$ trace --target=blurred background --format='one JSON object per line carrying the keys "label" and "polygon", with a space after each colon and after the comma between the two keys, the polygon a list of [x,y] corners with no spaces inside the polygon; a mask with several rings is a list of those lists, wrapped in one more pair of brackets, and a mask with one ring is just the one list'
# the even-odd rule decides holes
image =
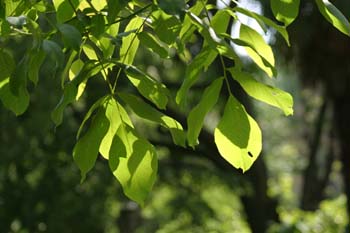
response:
{"label": "blurred background", "polygon": [[[278,78],[271,81],[255,67],[242,52],[242,58],[256,78],[290,92],[295,99],[294,116],[285,117],[281,111],[248,98],[233,80],[234,92],[258,122],[263,131],[263,152],[250,170],[244,174],[231,166],[220,157],[214,143],[213,132],[227,98],[227,91],[223,90],[221,98],[213,111],[207,116],[205,126],[199,138],[200,144],[195,151],[174,146],[168,133],[163,129],[132,116],[138,131],[156,146],[159,158],[159,174],[154,188],[142,209],[124,196],[118,183],[110,172],[107,162],[102,157],[81,185],[80,174],[72,158],[72,149],[75,143],[75,134],[89,106],[107,91],[103,82],[98,78],[91,79],[82,100],[66,109],[63,124],[56,129],[49,115],[61,96],[60,81],[52,72],[52,61],[47,61],[42,68],[38,88],[31,87],[31,102],[29,110],[17,118],[0,104],[0,232],[26,233],[37,232],[46,232],[165,233],[227,233],[328,232],[333,233],[348,232],[349,217],[350,179],[350,39],[339,32],[323,19],[312,0],[302,0],[300,8],[300,15],[289,29],[292,47],[288,47],[273,31],[269,31],[268,39],[276,54]],[[184,76],[185,65],[178,56],[164,61],[142,47],[135,63],[142,69],[163,81],[175,94]],[[221,64],[215,63],[191,90],[188,107],[181,113],[172,102],[167,113],[186,125],[186,112],[197,103],[208,83],[222,74]],[[269,1],[251,1],[244,1],[250,8],[272,19],[272,14],[269,8]],[[25,52],[26,39],[14,39],[11,44],[18,57]],[[337,0],[333,2],[349,19],[350,15],[350,2]],[[188,48],[193,57],[200,50],[201,41],[194,37]],[[128,83],[121,80],[123,89],[134,91]]]}

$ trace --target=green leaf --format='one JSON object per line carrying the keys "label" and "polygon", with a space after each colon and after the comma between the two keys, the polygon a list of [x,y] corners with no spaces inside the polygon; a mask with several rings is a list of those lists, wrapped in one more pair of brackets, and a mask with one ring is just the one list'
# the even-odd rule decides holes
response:
{"label": "green leaf", "polygon": [[107,18],[109,23],[113,23],[116,19],[120,11],[127,5],[128,1],[126,0],[109,0],[107,1],[108,7],[108,11]]}
{"label": "green leaf", "polygon": [[187,136],[188,142],[191,147],[193,147],[199,143],[197,143],[200,132],[200,131],[203,125],[204,119],[207,113],[213,108],[217,101],[219,97],[220,92],[223,80],[223,78],[220,78],[213,81],[211,85],[205,89],[204,93],[200,101],[191,111],[187,119],[188,131]]}
{"label": "green leaf", "polygon": [[181,23],[177,17],[170,15],[167,14],[160,10],[153,12],[152,16],[153,20],[152,24],[157,35],[159,39],[169,45],[172,45],[176,40],[177,36],[178,36],[181,29]]}
{"label": "green leaf", "polygon": [[84,66],[77,76],[71,81],[67,83],[64,89],[63,95],[61,99],[53,111],[51,115],[51,117],[56,126],[60,125],[62,122],[64,109],[67,108],[65,107],[75,101],[78,93],[78,86],[89,78],[95,75],[100,72],[102,68],[101,68],[100,64],[96,64],[93,62],[85,62]]}
{"label": "green leaf", "polygon": [[75,146],[73,150],[73,157],[75,162],[78,166],[81,172],[82,179],[81,180],[82,182],[85,178],[87,173],[93,168],[98,155],[100,145],[103,138],[107,132],[109,127],[109,121],[105,115],[106,110],[103,108],[98,111],[93,120],[88,130],[78,141]]}
{"label": "green leaf", "polygon": [[39,78],[39,74],[40,68],[43,63],[46,56],[46,54],[44,50],[40,48],[40,49],[35,50],[31,51],[29,55],[28,68],[28,79],[32,81],[36,86],[37,83]]}
{"label": "green leaf", "polygon": [[327,0],[316,0],[316,3],[321,13],[326,19],[328,21],[341,32],[349,36],[350,36],[350,25],[348,20],[347,19],[333,4]]}
{"label": "green leaf", "polygon": [[199,77],[199,74],[202,72],[203,68],[207,68],[215,59],[217,55],[217,51],[208,46],[204,47],[200,52],[187,67],[186,71],[185,78],[180,88],[177,93],[176,98],[176,103],[181,106],[184,107],[186,102],[186,98],[189,90],[194,83],[196,82]]}
{"label": "green leaf", "polygon": [[239,38],[243,41],[247,42],[250,46],[245,48],[248,54],[257,65],[271,77],[276,75],[276,71],[274,67],[275,65],[275,61],[273,52],[271,48],[265,41],[261,35],[253,29],[243,24],[241,24],[240,29],[240,33]]}
{"label": "green leaf", "polygon": [[265,24],[270,27],[271,27],[281,34],[281,35],[285,40],[288,46],[290,46],[289,36],[287,31],[286,28],[286,27],[278,25],[273,21],[261,15],[255,13],[251,11],[239,7],[235,7],[233,10],[240,13],[245,14],[245,15],[255,19],[258,22],[262,29],[266,30],[265,29],[263,25]]}
{"label": "green leaf", "polygon": [[15,113],[17,116],[22,114],[25,112],[29,105],[29,101],[30,97],[28,92],[27,90],[24,86],[20,86],[19,90],[18,91],[18,95],[14,95],[11,91],[9,83],[10,79],[8,78],[1,81],[0,82],[0,98],[5,107]]}
{"label": "green leaf", "polygon": [[80,33],[74,26],[67,24],[62,24],[58,26],[58,29],[62,35],[63,40],[66,45],[67,46],[72,48],[77,51],[79,52],[82,41],[82,37]]}
{"label": "green leaf", "polygon": [[112,153],[116,153],[112,146],[113,140],[115,140],[115,137],[119,137],[116,134],[119,127],[126,127],[124,126],[120,126],[123,124],[125,115],[126,114],[126,117],[129,118],[126,113],[123,107],[118,103],[117,103],[113,97],[109,97],[111,98],[108,98],[104,105],[106,106],[106,116],[110,123],[109,128],[107,133],[104,137],[101,143],[99,150],[101,154],[105,159],[109,159]]}
{"label": "green leaf", "polygon": [[151,34],[147,32],[144,31],[140,33],[139,32],[138,37],[139,39],[144,46],[149,49],[153,52],[157,53],[161,58],[167,58],[169,57],[169,53],[167,49],[156,37]]}
{"label": "green leaf", "polygon": [[231,71],[232,76],[242,87],[249,95],[258,100],[281,109],[286,116],[293,114],[293,99],[290,94],[279,89],[256,81],[252,75],[248,73],[239,71],[233,68],[229,69],[230,73]]}
{"label": "green leaf", "polygon": [[90,118],[93,113],[100,107],[101,107],[106,100],[107,100],[108,96],[104,96],[100,98],[90,107],[90,108],[84,117],[84,118],[78,130],[76,138],[78,140],[80,137],[81,132],[84,127],[86,123]]}
{"label": "green leaf", "polygon": [[[125,64],[132,64],[135,56],[138,49],[139,44],[139,40],[134,32],[122,38],[122,44],[120,48],[120,61]],[[139,17],[134,17],[129,23],[125,29],[125,32],[133,30],[142,31],[143,21],[143,19]]]}
{"label": "green leaf", "polygon": [[247,171],[258,157],[262,148],[262,137],[260,129],[258,125],[253,118],[249,115],[241,104],[232,96],[230,96],[226,105],[223,116],[214,132],[215,142],[222,157],[237,169],[241,168],[243,172]]}
{"label": "green leaf", "polygon": [[55,62],[55,69],[61,66],[64,62],[64,55],[61,48],[56,42],[49,40],[45,40],[47,39],[43,40],[42,47],[45,52],[51,60]]}
{"label": "green leaf", "polygon": [[93,16],[91,20],[91,31],[92,35],[99,39],[101,35],[105,32],[105,20],[103,15],[99,14],[94,16]]}
{"label": "green leaf", "polygon": [[185,8],[186,6],[185,0],[157,0],[158,4],[158,5],[162,10],[168,14],[173,15],[180,15]]}
{"label": "green leaf", "polygon": [[56,18],[59,23],[63,23],[73,18],[75,11],[79,5],[80,1],[78,0],[71,0],[67,1],[63,0],[53,0],[53,3],[55,7],[56,11]]}
{"label": "green leaf", "polygon": [[158,108],[163,109],[165,109],[166,106],[168,101],[169,92],[165,85],[157,81],[148,75],[144,73],[136,68],[131,66],[128,66],[125,70],[125,72],[127,76],[130,81],[138,90],[143,96],[155,104]]}
{"label": "green leaf", "polygon": [[0,82],[9,77],[15,69],[15,62],[13,57],[11,54],[4,50],[0,50]]}
{"label": "green leaf", "polygon": [[147,141],[138,137],[135,132],[135,130],[125,124],[124,127],[120,127],[117,133],[118,137],[113,141],[113,148],[115,148],[114,152],[110,154],[109,161],[109,165],[112,172],[120,183],[126,196],[138,203],[142,206],[149,193],[151,190],[156,178],[158,164],[157,163],[157,159],[156,152],[153,146]]}
{"label": "green leaf", "polygon": [[276,19],[282,22],[287,26],[293,22],[298,15],[299,11],[300,0],[270,0],[271,6],[272,11]]}
{"label": "green leaf", "polygon": [[174,119],[164,114],[153,108],[153,107],[146,103],[141,99],[133,95],[124,93],[119,93],[119,95],[124,102],[132,109],[135,114],[142,118],[153,122],[161,125],[169,130],[172,136],[174,143],[181,146],[185,147],[186,136],[180,123]]}
{"label": "green leaf", "polygon": [[[80,72],[84,66],[84,62],[80,59],[76,59],[71,65],[71,67],[69,71],[69,80],[73,80]],[[78,91],[75,100],[79,100],[79,99],[82,95],[85,89],[86,85],[87,79],[85,81],[81,82],[78,86]]]}

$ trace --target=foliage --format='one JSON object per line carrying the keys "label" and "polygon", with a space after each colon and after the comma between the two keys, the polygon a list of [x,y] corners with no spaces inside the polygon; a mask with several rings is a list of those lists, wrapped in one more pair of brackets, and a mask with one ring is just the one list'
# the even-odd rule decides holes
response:
{"label": "foliage", "polygon": [[[215,142],[222,156],[235,167],[247,171],[261,152],[261,132],[258,125],[232,93],[232,76],[243,88],[252,97],[279,108],[287,115],[292,114],[292,97],[287,93],[258,81],[249,73],[230,43],[244,47],[255,64],[270,77],[276,77],[275,59],[271,47],[255,29],[241,24],[239,38],[233,38],[230,34],[230,22],[238,20],[237,13],[242,13],[256,20],[265,32],[268,26],[275,30],[289,43],[286,27],[298,16],[299,0],[271,0],[271,6],[276,19],[282,22],[282,26],[265,17],[233,4],[220,9],[205,0],[196,1],[192,4],[186,0],[166,1],[119,0],[99,1],[95,0],[11,1],[1,1],[0,20],[1,33],[0,40],[0,98],[4,106],[18,115],[24,114],[30,104],[30,90],[35,86],[40,85],[39,75],[42,64],[50,65],[53,76],[59,77],[62,89],[62,97],[51,114],[53,122],[58,126],[63,122],[66,107],[79,100],[93,79],[103,79],[107,90],[95,102],[87,113],[78,132],[73,152],[74,159],[81,171],[82,181],[94,166],[99,154],[109,162],[110,169],[120,183],[124,192],[128,197],[142,205],[154,183],[157,172],[157,157],[153,145],[140,135],[129,116],[130,112],[169,129],[175,144],[183,147],[196,145],[204,117],[213,107],[219,95],[223,80],[229,93],[224,113],[215,130]],[[138,50],[143,46],[164,59],[181,59],[187,66],[185,77],[174,99],[172,94],[161,80],[142,70],[135,62]],[[217,60],[221,61],[224,78],[216,77],[203,94],[202,99],[190,113],[188,120],[188,131],[176,120],[164,112],[175,101],[179,108],[185,108],[189,90],[199,78],[199,74],[208,69]],[[349,22],[328,0],[315,0],[323,16],[343,33],[349,35],[350,31]],[[202,49],[193,56],[188,47],[192,39],[202,40]],[[9,44],[14,41],[17,45],[27,42],[21,54],[14,53],[14,49]],[[130,85],[138,91],[138,96],[131,94]],[[234,66],[228,66],[224,59],[233,60]],[[128,88],[121,84],[125,79],[129,80]]]}

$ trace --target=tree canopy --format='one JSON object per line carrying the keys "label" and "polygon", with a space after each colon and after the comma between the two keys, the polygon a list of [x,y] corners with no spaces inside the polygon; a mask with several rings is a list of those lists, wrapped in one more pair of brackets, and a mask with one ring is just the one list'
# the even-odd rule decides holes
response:
{"label": "tree canopy", "polygon": [[[238,99],[232,88],[232,80],[238,82],[245,92],[250,96],[269,105],[279,108],[286,116],[293,114],[293,100],[290,94],[255,78],[235,50],[232,45],[243,47],[250,58],[262,72],[266,73],[266,78],[277,78],[277,73],[273,50],[257,29],[241,23],[238,36],[234,38],[231,32],[232,22],[239,22],[238,14],[246,15],[256,21],[263,31],[274,30],[285,40],[286,46],[290,46],[287,28],[299,14],[299,0],[271,0],[271,9],[277,21],[265,17],[243,7],[237,1],[223,1],[225,6],[221,8],[209,1],[161,0],[148,1],[144,0],[92,0],[14,1],[6,0],[1,2],[0,15],[0,98],[4,106],[17,115],[23,114],[30,105],[30,91],[40,84],[39,73],[43,64],[49,64],[53,76],[60,79],[62,96],[50,115],[56,127],[64,123],[65,109],[70,105],[78,101],[88,90],[90,79],[101,79],[105,85],[105,93],[92,104],[85,116],[77,133],[77,140],[73,150],[73,158],[81,172],[82,182],[93,167],[99,155],[107,160],[111,171],[121,185],[126,196],[142,205],[153,185],[157,174],[157,154],[153,145],[145,138],[140,135],[130,116],[131,112],[141,118],[166,128],[169,132],[175,144],[180,147],[196,147],[205,116],[211,111],[223,90],[229,93],[222,116],[214,131],[215,143],[222,157],[234,167],[246,172],[258,157],[262,148],[262,134],[258,124]],[[177,59],[188,65],[181,85],[176,93],[171,93],[160,77],[144,70],[134,61],[141,46],[165,60]],[[218,60],[224,75],[212,79],[203,92],[202,97],[194,107],[187,112],[187,128],[167,113],[168,106],[186,111],[190,88],[199,80],[201,73],[206,71]],[[314,0],[317,7],[326,20],[341,32],[350,36],[350,23],[329,0]],[[201,42],[201,50],[194,52],[188,47],[194,40]],[[11,44],[14,40],[19,46],[22,41],[28,42],[17,53]]]}

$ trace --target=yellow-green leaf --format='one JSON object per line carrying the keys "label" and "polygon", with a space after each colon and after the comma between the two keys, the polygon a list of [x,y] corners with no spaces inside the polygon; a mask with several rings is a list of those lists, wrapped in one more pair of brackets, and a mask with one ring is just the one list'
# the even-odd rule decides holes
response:
{"label": "yellow-green leaf", "polygon": [[300,0],[270,0],[271,6],[272,11],[276,19],[282,22],[287,26],[293,22],[298,15],[299,11]]}
{"label": "yellow-green leaf", "polygon": [[243,106],[232,96],[230,96],[227,102],[222,118],[214,132],[215,142],[222,157],[237,169],[242,169],[243,172],[247,171],[258,157],[262,148],[262,137],[260,129],[258,125],[252,117],[248,114]]}

